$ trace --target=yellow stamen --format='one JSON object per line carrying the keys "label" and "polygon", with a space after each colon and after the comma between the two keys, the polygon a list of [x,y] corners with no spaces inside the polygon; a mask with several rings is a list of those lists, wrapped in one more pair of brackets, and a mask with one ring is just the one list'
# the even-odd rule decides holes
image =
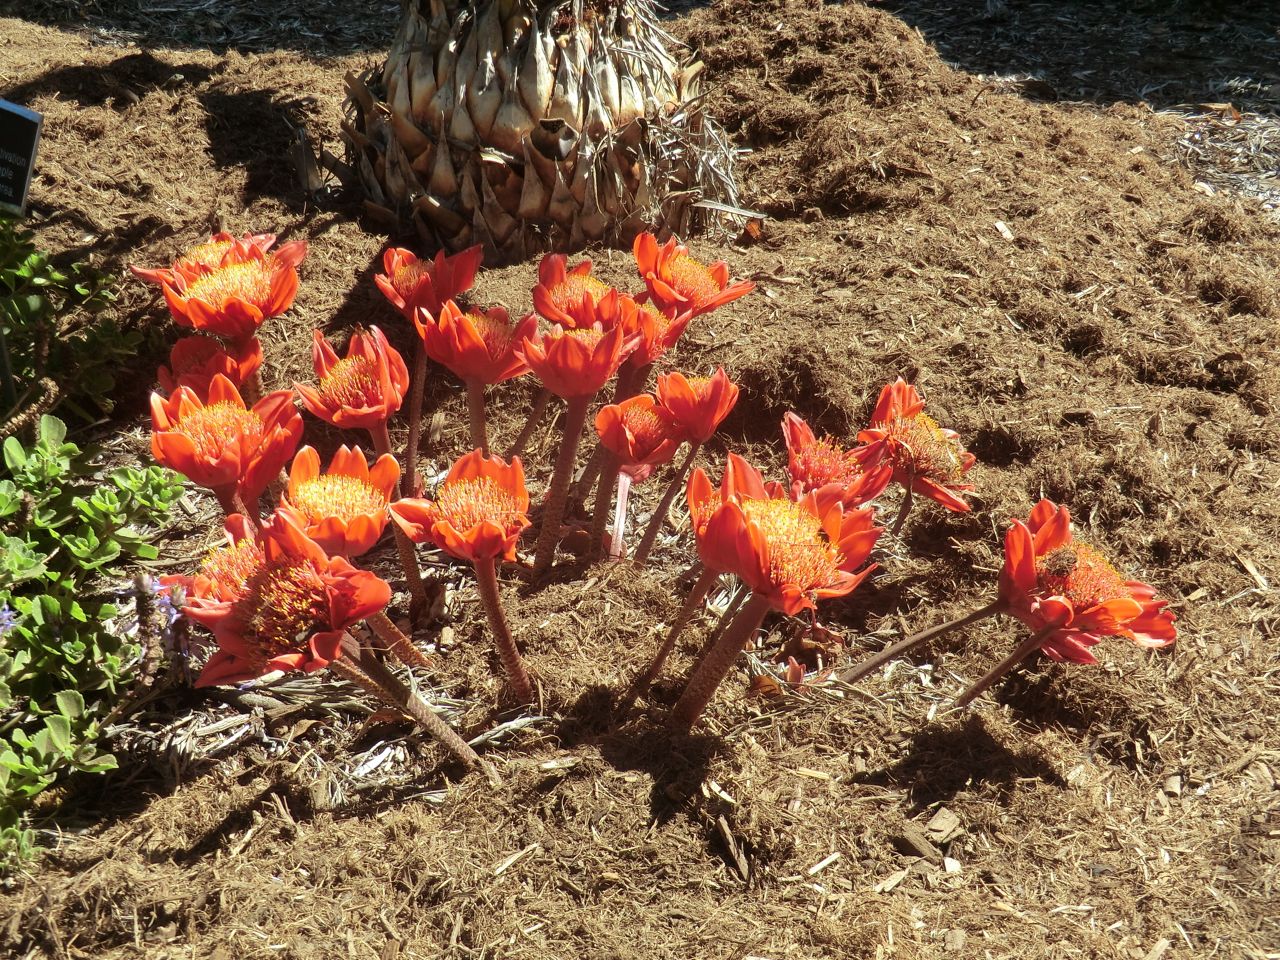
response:
{"label": "yellow stamen", "polygon": [[382,388],[379,378],[379,369],[376,361],[368,357],[356,355],[339,360],[320,381],[319,391],[326,402],[332,405],[359,409],[379,405],[383,400]]}
{"label": "yellow stamen", "polygon": [[261,444],[264,434],[264,425],[260,417],[251,409],[246,409],[230,403],[218,403],[193,410],[176,425],[175,429],[189,437],[195,446],[198,456],[213,460],[219,459],[228,446],[255,449]]}
{"label": "yellow stamen", "polygon": [[210,241],[198,245],[185,252],[179,259],[179,264],[212,268],[218,267],[221,263],[223,258],[233,245],[231,241]]}
{"label": "yellow stamen", "polygon": [[255,541],[247,538],[228,546],[224,546],[211,551],[206,557],[201,567],[200,574],[219,585],[223,590],[238,598],[253,575],[264,562],[265,558],[261,549]]}
{"label": "yellow stamen", "polygon": [[310,523],[318,523],[326,518],[335,517],[347,522],[358,516],[380,514],[385,508],[388,501],[381,491],[359,478],[338,474],[316,476],[300,483],[293,490],[289,498],[292,505],[302,512]]}
{"label": "yellow stamen", "polygon": [[460,532],[464,532],[483,522],[489,522],[505,529],[522,525],[524,521],[523,514],[515,497],[489,477],[479,477],[445,484],[441,488],[435,502],[436,512]]}
{"label": "yellow stamen", "polygon": [[832,483],[838,483],[847,486],[855,482],[863,473],[860,463],[852,454],[838,446],[830,437],[824,437],[795,450],[798,471],[807,491]]}
{"label": "yellow stamen", "polygon": [[200,277],[187,287],[185,295],[188,299],[199,299],[216,308],[224,307],[231,299],[236,298],[252,304],[262,304],[270,299],[272,272],[266,261],[254,259],[221,267]]}
{"label": "yellow stamen", "polygon": [[1037,561],[1037,572],[1040,590],[1049,595],[1064,596],[1078,609],[1087,609],[1105,601],[1131,596],[1125,579],[1102,554],[1086,543],[1072,542],[1052,551]]}
{"label": "yellow stamen", "polygon": [[391,277],[392,284],[397,293],[403,298],[407,299],[415,290],[424,277],[433,277],[433,261],[414,260],[399,267]]}
{"label": "yellow stamen", "polygon": [[553,305],[563,311],[579,306],[588,293],[595,302],[599,303],[611,288],[601,281],[589,274],[568,274],[565,280],[549,288],[548,293]]}
{"label": "yellow stamen", "polygon": [[694,307],[702,307],[721,292],[721,288],[707,267],[695,259],[685,254],[678,254],[667,263],[672,279],[672,287],[691,301]]}
{"label": "yellow stamen", "polygon": [[843,557],[838,549],[826,539],[819,518],[799,504],[786,499],[743,500],[740,505],[747,519],[761,531],[769,546],[771,580],[778,584],[792,584],[805,592],[832,584],[838,575]]}
{"label": "yellow stamen", "polygon": [[232,613],[243,637],[263,662],[281,654],[300,652],[306,649],[308,636],[317,626],[327,626],[329,607],[325,584],[313,566],[305,561],[284,560],[260,568],[247,582],[243,593],[235,602]]}
{"label": "yellow stamen", "polygon": [[488,354],[492,357],[499,357],[508,352],[511,346],[513,329],[510,324],[479,311],[474,311],[467,314],[468,319],[472,322],[485,345]]}
{"label": "yellow stamen", "polygon": [[639,405],[631,405],[623,408],[622,424],[635,440],[635,452],[642,457],[646,456],[654,450],[670,437],[670,429],[668,424],[656,415],[653,408]]}
{"label": "yellow stamen", "polygon": [[957,483],[963,479],[963,447],[958,439],[947,436],[933,419],[923,413],[910,418],[894,420],[887,425],[888,435],[902,444],[895,453],[900,465],[915,475],[943,483]]}

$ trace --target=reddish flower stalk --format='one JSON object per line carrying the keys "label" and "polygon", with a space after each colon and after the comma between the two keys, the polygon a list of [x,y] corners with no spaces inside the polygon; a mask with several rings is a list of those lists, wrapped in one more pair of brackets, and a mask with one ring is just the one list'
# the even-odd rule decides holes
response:
{"label": "reddish flower stalk", "polygon": [[396,677],[372,652],[362,646],[349,634],[344,634],[341,641],[340,655],[329,663],[329,669],[404,713],[450,753],[454,758],[469,768],[479,766],[479,758],[475,751],[416,694]]}
{"label": "reddish flower stalk", "polygon": [[365,620],[388,651],[407,666],[428,669],[434,665],[413,643],[411,639],[383,612],[378,612]]}
{"label": "reddish flower stalk", "polygon": [[625,719],[636,700],[645,695],[658,676],[687,625],[701,608],[711,588],[719,576],[717,572],[699,564],[699,573],[666,637],[647,667],[641,672],[618,700],[614,715],[619,719]]}
{"label": "reddish flower stalk", "polygon": [[[627,338],[621,324],[614,324],[606,331],[602,322],[598,321],[584,328],[568,329],[555,325],[549,333],[526,338],[517,352],[549,390],[565,399],[566,411],[562,421],[563,432],[550,487],[546,497],[532,571],[534,578],[541,577],[551,566],[558,543],[579,443],[592,398],[615,373],[635,343],[634,338]],[[596,308],[601,315],[616,314],[618,297],[615,292]]]}
{"label": "reddish flower stalk", "polygon": [[529,524],[527,513],[529,503],[522,466],[518,458],[509,465],[498,458],[486,458],[478,449],[455,462],[433,501],[409,498],[391,505],[390,510],[398,526],[416,543],[430,542],[456,558],[471,562],[476,572],[478,588],[512,692],[521,703],[534,702],[533,687],[502,610],[496,575],[497,560],[514,560],[519,537]]}
{"label": "reddish flower stalk", "polygon": [[875,569],[875,563],[862,567],[882,530],[875,526],[871,508],[845,510],[839,499],[840,489],[833,485],[794,501],[780,484],[765,485],[759,473],[739,457],[731,454],[718,495],[699,471],[698,481],[690,480],[690,505],[702,560],[708,569],[737,574],[752,595],[695,669],[671,717],[672,727],[687,731],[695,723],[737,657],[771,608],[791,615],[815,607],[818,599],[848,595]]}
{"label": "reddish flower stalk", "polygon": [[685,483],[697,455],[701,448],[701,442],[692,442],[685,456],[665,490],[645,531],[634,555],[633,562],[638,566],[644,566],[656,542],[658,535],[666,523],[669,510],[677,492]]}
{"label": "reddish flower stalk", "polygon": [[682,440],[656,412],[656,399],[651,395],[645,394],[603,408],[596,417],[595,425],[600,441],[599,447],[605,467],[601,473],[594,509],[590,543],[591,557],[598,555],[607,521],[610,494],[616,482],[618,490],[616,517],[610,552],[612,556],[621,556],[622,534],[625,524],[627,495],[632,481],[642,481],[650,475],[654,467],[670,462]]}

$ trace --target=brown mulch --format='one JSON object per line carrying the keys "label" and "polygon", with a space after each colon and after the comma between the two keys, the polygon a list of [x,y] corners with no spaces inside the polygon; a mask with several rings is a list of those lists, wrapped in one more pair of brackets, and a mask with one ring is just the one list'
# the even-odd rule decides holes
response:
{"label": "brown mulch", "polygon": [[[1098,667],[1032,664],[964,716],[947,715],[946,703],[1016,641],[1008,623],[986,622],[851,690],[764,703],[747,697],[745,672],[730,678],[695,737],[668,736],[661,704],[613,729],[601,706],[645,660],[686,588],[687,534],[667,538],[650,573],[602,567],[529,596],[507,583],[508,612],[544,687],[543,720],[489,751],[503,786],[457,777],[428,744],[327,714],[262,719],[230,750],[178,764],[162,745],[124,755],[119,776],[70,785],[40,810],[48,852],[0,893],[0,944],[19,957],[601,957],[1232,957],[1267,958],[1280,948],[1280,677],[1274,585],[1280,573],[1280,444],[1277,439],[1280,230],[1249,201],[1201,192],[1177,155],[1185,124],[1115,91],[1066,91],[1098,102],[1063,102],[971,75],[991,66],[944,63],[910,17],[852,3],[724,0],[671,21],[708,64],[712,109],[743,148],[743,204],[770,215],[758,242],[694,248],[757,280],[759,291],[695,326],[674,362],[686,370],[725,364],[744,391],[711,461],[733,448],[780,470],[779,418],[790,408],[839,437],[864,423],[880,385],[898,374],[917,381],[940,422],[959,431],[980,460],[971,515],[920,508],[870,584],[821,612],[858,653],[980,604],[992,593],[1003,525],[1043,495],[1070,505],[1084,536],[1174,600],[1182,635],[1173,650],[1151,654],[1119,641],[1100,646]],[[396,322],[369,280],[386,239],[352,220],[353,206],[302,197],[289,156],[295,127],[335,149],[344,72],[369,65],[375,53],[215,52],[190,43],[143,49],[24,20],[0,20],[0,95],[43,110],[47,124],[32,202],[41,243],[108,268],[159,263],[218,224],[310,240],[297,307],[266,328],[269,385],[309,378],[310,329]],[[476,597],[459,575],[449,652],[433,682],[465,704],[461,724],[472,731],[504,721]],[[145,456],[147,356],[112,428],[120,455]],[[447,417],[427,456],[440,469],[462,449],[466,421],[455,389],[442,375],[429,390]],[[524,310],[533,264],[483,273],[477,295]],[[338,797],[325,783],[386,742],[385,782]],[[187,695],[152,704],[136,724],[159,729],[193,711],[232,719],[236,712]],[[116,309],[141,325],[166,323],[149,289],[126,283]],[[527,387],[498,395],[498,447],[519,428]],[[632,283],[626,254],[599,251],[605,278]],[[551,439],[530,450],[531,477],[545,483]],[[212,535],[192,527],[172,549],[191,554]],[[683,643],[674,671],[684,670],[711,617]],[[654,481],[638,489],[639,513],[653,507]]]}

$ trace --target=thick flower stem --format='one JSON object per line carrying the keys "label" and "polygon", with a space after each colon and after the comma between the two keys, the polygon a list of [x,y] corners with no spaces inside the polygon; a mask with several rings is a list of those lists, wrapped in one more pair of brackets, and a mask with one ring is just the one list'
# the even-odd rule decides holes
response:
{"label": "thick flower stem", "polygon": [[498,652],[513,693],[520,703],[533,703],[535,699],[532,684],[506,620],[500,601],[495,561],[491,558],[474,560],[479,592],[495,637]]}
{"label": "thick flower stem", "polygon": [[399,709],[421,726],[430,737],[438,742],[456,759],[469,768],[479,765],[479,757],[467,743],[416,695],[370,653],[359,648],[355,640],[348,635],[343,642],[343,655],[330,663],[330,668],[339,675]]}
{"label": "thick flower stem", "polygon": [[953,704],[953,709],[963,709],[1008,673],[1018,664],[1041,646],[1047,636],[1059,627],[1051,625],[1036,632],[1026,639],[995,667],[966,690]]}
{"label": "thick flower stem", "polygon": [[466,383],[467,401],[471,439],[473,449],[481,449],[484,456],[488,458],[489,454],[486,419],[485,388],[484,382],[480,380],[468,379]]}
{"label": "thick flower stem", "polygon": [[239,489],[232,487],[212,490],[225,516],[240,514],[251,524],[254,529],[260,531],[262,527],[261,518],[257,509],[250,509]]}
{"label": "thick flower stem", "polygon": [[421,429],[423,399],[427,364],[425,344],[421,337],[415,337],[412,376],[407,414],[409,429],[404,458],[404,477],[408,484],[411,494],[416,496],[422,487],[418,471],[417,462]]}
{"label": "thick flower stem", "polygon": [[624,548],[624,542],[629,496],[633,480],[629,473],[619,472],[616,481],[616,504],[610,544],[610,557],[615,558],[621,558]]}
{"label": "thick flower stem", "polygon": [[665,523],[670,506],[678,491],[683,486],[688,473],[701,446],[700,442],[692,442],[686,455],[668,486],[660,502],[653,515],[634,556],[634,562],[639,566],[644,566],[652,550],[658,535]]}
{"label": "thick flower stem", "polygon": [[770,608],[769,599],[754,592],[749,600],[693,673],[670,718],[670,726],[681,732],[688,732],[700,717],[720,684]]}
{"label": "thick flower stem", "polygon": [[963,616],[916,633],[887,647],[878,653],[862,661],[839,674],[839,680],[848,683],[853,683],[868,675],[893,659],[903,656],[936,637],[951,631],[1004,612],[1006,605],[1002,600],[998,599],[991,603]]}
{"label": "thick flower stem", "polygon": [[[595,561],[602,554],[604,533],[608,523],[609,509],[614,487],[620,479],[619,461],[612,452],[606,452],[604,469],[600,473],[596,493],[589,540],[588,560]],[[625,503],[620,494],[617,508],[619,515],[625,517]],[[619,543],[611,541],[610,554],[616,556]],[[619,528],[615,522],[615,531]]]}
{"label": "thick flower stem", "polygon": [[899,510],[888,532],[891,537],[897,537],[903,526],[912,507],[914,497],[912,488],[908,484],[905,488],[904,496]]}
{"label": "thick flower stem", "polygon": [[544,387],[539,390],[534,399],[527,419],[519,435],[505,453],[505,458],[509,461],[514,457],[522,455],[533,433],[541,421],[549,404],[552,393]]}
{"label": "thick flower stem", "polygon": [[647,667],[632,683],[618,701],[614,715],[619,719],[624,719],[637,699],[646,694],[652,684],[657,678],[685,628],[704,602],[707,594],[719,575],[706,567],[701,567],[697,580],[689,592],[674,622],[662,644]]}
{"label": "thick flower stem", "polygon": [[366,622],[385,646],[387,650],[406,666],[429,669],[434,665],[428,659],[384,612],[380,612],[368,618]]}
{"label": "thick flower stem", "polygon": [[[431,602],[418,562],[414,546],[397,524],[392,524],[394,536],[402,568],[405,574],[407,587],[411,597],[411,613],[416,622],[419,617],[426,617],[430,610]],[[377,456],[391,453],[389,434],[385,421],[379,427],[369,430]]]}
{"label": "thick flower stem", "polygon": [[564,514],[579,442],[590,404],[591,395],[566,398],[566,411],[563,421],[563,433],[551,483],[543,508],[540,533],[536,544],[532,575],[535,580],[540,577],[551,567],[560,537],[560,527]]}

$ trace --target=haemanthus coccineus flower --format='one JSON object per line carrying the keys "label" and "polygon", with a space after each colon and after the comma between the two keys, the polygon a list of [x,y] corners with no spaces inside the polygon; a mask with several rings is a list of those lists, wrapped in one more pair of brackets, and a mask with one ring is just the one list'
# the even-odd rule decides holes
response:
{"label": "haemanthus coccineus flower", "polygon": [[245,234],[238,239],[229,232],[223,231],[214,234],[207,240],[187,249],[167,268],[143,268],[135,266],[130,267],[131,272],[140,279],[158,285],[174,282],[175,275],[181,275],[190,280],[218,268],[237,243],[246,246],[254,246],[267,253],[276,241],[276,234]]}
{"label": "haemanthus coccineus flower", "polygon": [[1094,547],[1073,538],[1068,508],[1043,499],[1033,508],[1026,522],[1014,520],[1005,537],[1005,561],[1000,576],[1000,596],[1008,612],[1043,636],[1038,647],[1049,659],[1087,664],[1096,662],[1089,649],[1106,636],[1124,636],[1146,648],[1170,646],[1176,638],[1175,615],[1167,609],[1167,601],[1155,599],[1156,590],[1148,584],[1124,578]]}
{"label": "haemanthus coccineus flower", "polygon": [[464,381],[477,381],[483,384],[497,384],[525,374],[530,368],[516,353],[516,349],[525,339],[536,335],[537,319],[531,314],[512,325],[507,311],[501,307],[463,312],[453,301],[444,303],[435,321],[416,313],[414,323],[423,339],[428,357],[443,365]]}
{"label": "haemanthus coccineus flower", "polygon": [[384,273],[375,276],[375,283],[391,303],[408,319],[413,321],[416,309],[425,310],[433,320],[439,317],[443,305],[470,289],[483,260],[482,246],[476,245],[451,256],[439,251],[433,260],[423,260],[409,250],[402,248],[389,248],[383,256]]}
{"label": "haemanthus coccineus flower", "polygon": [[216,267],[203,272],[187,274],[175,271],[161,285],[172,316],[178,324],[223,337],[231,341],[243,341],[254,335],[265,320],[283,314],[293,303],[299,284],[297,267],[308,251],[306,241],[295,241],[269,253],[258,244],[235,241]]}
{"label": "haemanthus coccineus flower", "polygon": [[830,437],[817,438],[804,419],[789,411],[783,418],[783,432],[788,452],[788,473],[791,479],[791,495],[796,499],[810,492],[832,484],[839,486],[842,492],[841,499],[847,505],[862,505],[880,495],[892,479],[892,465],[883,462],[883,444],[873,444],[852,449],[844,449]]}
{"label": "haemanthus coccineus flower", "polygon": [[592,396],[615,374],[633,341],[629,342],[620,326],[604,332],[599,326],[585,329],[571,329],[555,325],[549,331],[527,336],[515,350],[546,388],[561,398]]}
{"label": "haemanthus coccineus flower", "polygon": [[592,260],[584,259],[571,270],[566,270],[567,258],[562,254],[546,254],[539,263],[538,280],[531,293],[535,311],[549,322],[570,328],[583,325],[579,319],[584,300],[600,303],[613,289],[591,274]]}
{"label": "haemanthus coccineus flower", "polygon": [[655,467],[671,460],[683,439],[672,430],[671,426],[656,413],[656,400],[652,394],[641,394],[617,404],[607,405],[600,410],[594,422],[601,444],[616,457],[620,468],[636,481],[643,481]]}
{"label": "haemanthus coccineus flower", "polygon": [[431,542],[455,557],[472,562],[477,578],[477,584],[513,694],[524,704],[533,701],[533,687],[503,614],[496,574],[498,560],[515,560],[518,537],[529,524],[527,514],[529,500],[519,457],[509,464],[497,457],[487,457],[478,449],[455,461],[434,500],[406,499],[390,505],[392,517],[409,538],[419,543]]}
{"label": "haemanthus coccineus flower", "polygon": [[650,297],[659,308],[691,312],[695,316],[709,312],[750,292],[756,285],[751,281],[730,282],[728,264],[721,260],[706,266],[689,255],[688,249],[673,238],[660,247],[652,233],[638,234],[633,245],[633,252],[640,275],[646,283]]}
{"label": "haemanthus coccineus flower", "polygon": [[964,476],[975,462],[976,457],[966,451],[954,431],[942,428],[924,412],[924,402],[915,387],[899,377],[895,383],[885,386],[880,395],[868,429],[860,432],[858,438],[861,443],[884,442],[884,456],[893,465],[893,480],[905,488],[933,499],[947,509],[966,513],[971,507],[959,494],[973,489],[973,485],[964,482]]}
{"label": "haemanthus coccineus flower", "polygon": [[206,400],[182,385],[167,399],[153,392],[151,399],[152,429],[152,454],[159,463],[187,476],[194,483],[212,489],[227,513],[235,512],[232,501],[238,496],[250,507],[293,454],[302,436],[302,422],[289,391],[278,391],[265,396],[249,409],[234,385],[224,375],[214,375]]}
{"label": "haemanthus coccineus flower", "polygon": [[344,445],[334,455],[326,471],[321,473],[319,453],[310,446],[304,446],[297,453],[290,468],[288,484],[280,509],[289,514],[294,523],[331,555],[355,558],[371,549],[383,532],[388,518],[387,507],[395,495],[401,470],[392,454],[382,454],[371,468],[359,446],[351,449]]}
{"label": "haemanthus coccineus flower", "polygon": [[528,526],[529,497],[525,485],[523,467],[518,457],[509,464],[497,457],[487,458],[477,449],[456,461],[440,487],[435,500],[403,499],[391,504],[390,511],[393,518],[410,539],[417,543],[432,543],[456,558],[468,561],[501,559],[514,561],[519,537]]}
{"label": "haemanthus coccineus flower", "polygon": [[695,523],[702,559],[712,569],[736,574],[755,594],[765,597],[771,606],[789,615],[814,607],[817,600],[849,594],[876,566],[863,566],[880,534],[871,509],[847,509],[841,504],[839,486],[830,486],[793,501],[781,484],[765,484],[759,472],[737,454],[729,455],[719,495],[710,492],[709,480],[690,481],[690,509],[693,516],[705,515],[705,522]]}
{"label": "haemanthus coccineus flower", "polygon": [[252,550],[236,545],[214,553],[193,581],[183,609],[186,616],[212,631],[219,647],[199,675],[197,686],[244,682],[276,670],[316,671],[340,658],[343,633],[354,624],[381,611],[391,599],[390,587],[374,574],[353,568],[345,558],[329,556],[287,517],[278,514],[260,535],[260,561],[252,566]]}
{"label": "haemanthus coccineus flower", "polygon": [[254,336],[238,344],[225,345],[210,336],[194,335],[179,339],[171,348],[168,366],[159,366],[157,373],[158,384],[164,393],[171,394],[180,386],[187,386],[203,399],[207,396],[213,377],[221,373],[238,388],[242,388],[260,368],[263,357],[260,341]]}
{"label": "haemanthus coccineus flower", "polygon": [[313,333],[313,363],[318,380],[317,386],[294,384],[307,409],[314,415],[339,428],[375,430],[385,427],[387,420],[399,409],[409,386],[408,370],[400,354],[389,345],[384,334],[374,325],[365,330],[356,330],[348,346],[346,357],[340,359],[319,330]]}
{"label": "haemanthus coccineus flower", "polygon": [[1088,664],[1096,662],[1090,649],[1107,636],[1123,636],[1146,648],[1170,646],[1176,639],[1175,617],[1150,584],[1126,579],[1094,548],[1073,538],[1068,509],[1043,499],[1033,508],[1027,521],[1014,520],[1005,537],[1005,558],[996,599],[978,610],[905,638],[840,674],[843,681],[852,683],[894,658],[901,656],[944,633],[999,614],[1010,614],[1033,630],[1019,646],[957,699],[956,707],[966,706],[1024,659],[1039,650],[1052,660]]}
{"label": "haemanthus coccineus flower", "polygon": [[657,412],[677,432],[692,443],[706,443],[738,402],[739,390],[720,366],[711,377],[691,377],[675,372],[658,377],[656,386]]}
{"label": "haemanthus coccineus flower", "polygon": [[771,608],[791,615],[815,607],[817,600],[848,595],[876,568],[866,562],[880,533],[871,508],[847,509],[841,504],[839,486],[831,485],[794,501],[779,483],[765,484],[761,475],[742,458],[730,453],[718,494],[700,469],[689,482],[690,508],[704,565],[710,571],[736,573],[752,593],[748,601],[697,666],[671,715],[675,727],[687,730],[697,720],[735,660]]}

